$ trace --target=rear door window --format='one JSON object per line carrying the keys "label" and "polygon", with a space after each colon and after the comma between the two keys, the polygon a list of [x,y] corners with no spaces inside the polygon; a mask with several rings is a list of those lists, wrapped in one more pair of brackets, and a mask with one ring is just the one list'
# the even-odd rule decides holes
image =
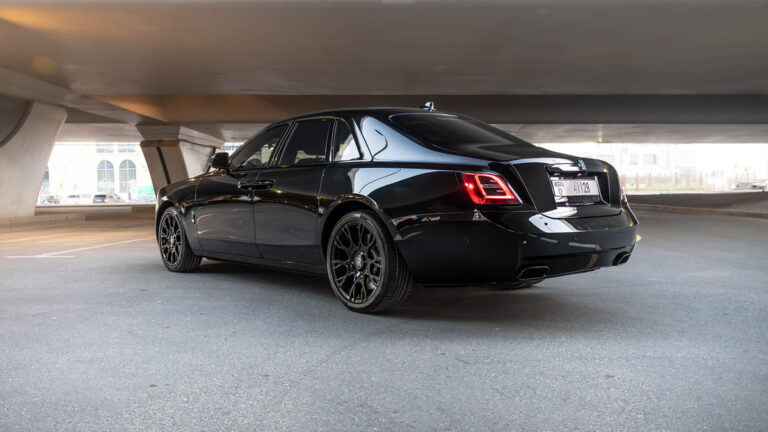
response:
{"label": "rear door window", "polygon": [[334,119],[312,119],[298,122],[285,145],[280,156],[278,165],[282,166],[295,165],[305,165],[323,163],[327,161],[327,146],[331,130],[334,123]]}

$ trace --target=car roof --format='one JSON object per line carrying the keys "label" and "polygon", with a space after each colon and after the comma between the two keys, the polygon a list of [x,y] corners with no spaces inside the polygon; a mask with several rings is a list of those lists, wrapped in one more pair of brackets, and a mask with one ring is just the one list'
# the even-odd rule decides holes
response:
{"label": "car roof", "polygon": [[[397,107],[362,107],[360,108],[347,108],[317,111],[303,114],[286,119],[278,122],[300,120],[304,118],[323,116],[349,116],[372,115],[382,117],[384,117],[396,114],[415,113],[423,113],[430,112],[419,108]],[[441,114],[442,112],[433,111],[434,114]],[[442,113],[443,114],[452,114],[450,113]]]}

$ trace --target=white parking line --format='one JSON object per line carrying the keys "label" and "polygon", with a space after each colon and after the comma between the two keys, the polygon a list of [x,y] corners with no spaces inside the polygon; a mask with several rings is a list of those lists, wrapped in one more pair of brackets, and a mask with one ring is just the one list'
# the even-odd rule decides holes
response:
{"label": "white parking line", "polygon": [[10,258],[14,259],[19,258],[73,258],[76,256],[71,256],[55,255],[51,256],[41,255],[36,255],[32,256],[5,256],[5,258]]}
{"label": "white parking line", "polygon": [[140,241],[143,240],[151,239],[154,237],[145,237],[141,238],[122,241],[87,247],[80,248],[44,254],[28,256],[6,256],[6,258],[70,258],[75,256],[70,255],[66,256],[62,255],[65,254],[87,250],[117,245]]}
{"label": "white parking line", "polygon": [[59,237],[72,234],[72,232],[66,232],[64,233],[50,234],[30,237],[0,240],[0,245],[17,242],[42,239],[46,239],[50,238]]}

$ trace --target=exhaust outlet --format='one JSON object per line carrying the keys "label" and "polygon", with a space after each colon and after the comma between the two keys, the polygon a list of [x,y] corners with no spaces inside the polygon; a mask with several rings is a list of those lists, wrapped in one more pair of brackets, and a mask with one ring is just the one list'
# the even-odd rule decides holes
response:
{"label": "exhaust outlet", "polygon": [[524,280],[541,279],[547,277],[549,273],[549,267],[545,266],[532,266],[524,268],[517,276],[517,280]]}
{"label": "exhaust outlet", "polygon": [[616,256],[613,261],[613,265],[616,266],[622,265],[628,261],[631,255],[631,253],[627,252],[622,252]]}

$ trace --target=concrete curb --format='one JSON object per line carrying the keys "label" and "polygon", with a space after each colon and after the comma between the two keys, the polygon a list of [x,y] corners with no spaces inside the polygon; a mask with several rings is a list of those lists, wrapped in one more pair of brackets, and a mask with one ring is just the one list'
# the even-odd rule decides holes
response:
{"label": "concrete curb", "polygon": [[84,210],[93,209],[100,209],[119,210],[124,209],[129,212],[129,209],[142,209],[149,208],[154,209],[155,205],[154,203],[140,203],[138,204],[89,204],[67,205],[62,205],[58,204],[54,205],[40,205],[36,206],[36,210],[57,210],[62,209],[71,210],[86,209]]}
{"label": "concrete curb", "polygon": [[39,215],[26,217],[4,218],[0,219],[0,228],[12,228],[45,225],[49,225],[63,223],[69,223],[84,222],[86,219],[86,215],[81,213],[75,214],[65,214]]}
{"label": "concrete curb", "polygon": [[689,207],[682,207],[662,205],[642,204],[632,204],[630,201],[630,207],[634,210],[638,210],[662,212],[688,214],[703,214],[729,216],[768,219],[768,213],[763,212],[747,211],[720,209],[697,208]]}

